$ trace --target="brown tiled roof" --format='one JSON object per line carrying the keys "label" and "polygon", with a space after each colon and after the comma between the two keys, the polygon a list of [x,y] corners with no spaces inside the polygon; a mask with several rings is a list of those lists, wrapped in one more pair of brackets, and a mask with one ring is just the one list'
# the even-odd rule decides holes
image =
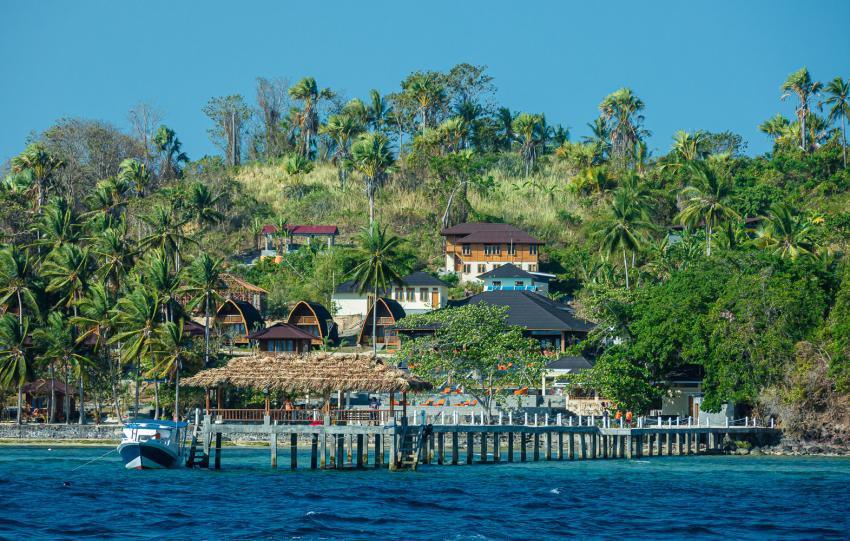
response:
{"label": "brown tiled roof", "polygon": [[281,322],[250,335],[251,339],[263,340],[274,339],[290,339],[311,340],[315,337],[308,333],[297,326]]}
{"label": "brown tiled roof", "polygon": [[466,235],[481,231],[519,231],[519,229],[512,225],[501,223],[486,223],[470,222],[456,225],[442,230],[440,235]]}
{"label": "brown tiled roof", "polygon": [[510,224],[494,223],[464,223],[442,230],[440,235],[447,236],[463,236],[456,243],[460,244],[477,243],[509,243],[511,242],[525,244],[543,244],[545,243],[533,237],[524,231]]}

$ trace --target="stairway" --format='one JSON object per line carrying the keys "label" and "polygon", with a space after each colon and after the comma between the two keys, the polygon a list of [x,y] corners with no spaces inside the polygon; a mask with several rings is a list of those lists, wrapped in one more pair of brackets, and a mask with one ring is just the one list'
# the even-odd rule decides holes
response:
{"label": "stairway", "polygon": [[203,446],[201,446],[200,453],[198,448],[199,440],[200,412],[196,410],[195,420],[193,427],[189,451],[186,463],[186,467],[192,468],[196,467],[207,468],[209,467],[209,454],[204,453]]}
{"label": "stairway", "polygon": [[400,437],[398,456],[399,470],[407,469],[416,471],[418,465],[421,460],[421,454],[424,443],[425,425],[413,426],[406,426]]}

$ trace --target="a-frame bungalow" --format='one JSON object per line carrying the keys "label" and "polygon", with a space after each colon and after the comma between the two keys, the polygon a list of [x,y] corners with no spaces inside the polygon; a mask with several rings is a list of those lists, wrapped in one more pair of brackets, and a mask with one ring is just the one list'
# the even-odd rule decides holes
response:
{"label": "a-frame bungalow", "polygon": [[358,344],[362,346],[371,346],[373,317],[373,310],[377,310],[375,315],[376,338],[377,344],[383,344],[387,350],[395,350],[399,344],[399,338],[394,328],[397,322],[405,317],[406,313],[402,306],[395,300],[384,297],[379,297],[368,310],[363,322],[358,340]]}
{"label": "a-frame bungalow", "polygon": [[295,305],[290,312],[286,320],[288,324],[297,326],[314,337],[313,342],[313,346],[320,346],[326,341],[332,345],[336,345],[339,340],[337,327],[329,311],[321,304],[302,300]]}

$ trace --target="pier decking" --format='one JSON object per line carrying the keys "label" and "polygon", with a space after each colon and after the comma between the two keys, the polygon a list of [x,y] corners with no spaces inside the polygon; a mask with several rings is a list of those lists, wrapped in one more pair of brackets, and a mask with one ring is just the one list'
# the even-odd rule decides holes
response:
{"label": "pier decking", "polygon": [[325,416],[322,423],[306,424],[281,424],[267,417],[260,423],[215,422],[208,413],[198,425],[197,443],[203,450],[192,447],[193,463],[219,469],[222,461],[222,438],[243,435],[259,436],[269,441],[271,467],[277,469],[279,452],[289,449],[289,468],[308,467],[299,463],[299,442],[310,448],[309,469],[386,467],[391,470],[416,469],[419,464],[453,465],[528,461],[622,459],[713,453],[723,452],[724,441],[775,436],[779,431],[769,426],[757,426],[747,418],[745,425],[699,426],[688,423],[657,420],[654,424],[640,418],[635,427],[613,426],[598,417],[558,419],[550,424],[548,418],[539,424],[453,424],[411,423],[404,419],[384,425],[377,421],[360,421],[344,424],[333,424],[331,417]]}

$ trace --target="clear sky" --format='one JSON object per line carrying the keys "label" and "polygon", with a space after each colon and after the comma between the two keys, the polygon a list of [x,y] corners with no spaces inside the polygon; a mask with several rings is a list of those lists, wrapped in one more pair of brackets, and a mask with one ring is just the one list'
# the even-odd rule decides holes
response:
{"label": "clear sky", "polygon": [[432,0],[426,2],[272,1],[34,1],[0,0],[0,163],[22,150],[29,132],[43,130],[63,116],[97,118],[127,128],[127,110],[139,100],[152,102],[165,114],[165,123],[174,128],[191,158],[217,152],[206,136],[208,121],[200,110],[211,96],[241,93],[252,101],[256,76],[298,78],[307,74],[350,97],[365,97],[370,87],[391,93],[406,74],[418,69],[447,69],[459,62],[486,64],[498,87],[498,101],[512,109],[546,113],[548,122],[570,126],[574,139],[585,134],[603,96],[622,86],[630,86],[646,102],[646,125],[653,133],[649,146],[655,155],[666,150],[676,129],[734,130],[747,140],[751,154],[769,150],[769,141],[756,130],[759,123],[777,112],[793,115],[793,103],[780,103],[779,86],[788,74],[806,64],[815,78],[850,77],[850,1],[739,1],[567,2]]}

